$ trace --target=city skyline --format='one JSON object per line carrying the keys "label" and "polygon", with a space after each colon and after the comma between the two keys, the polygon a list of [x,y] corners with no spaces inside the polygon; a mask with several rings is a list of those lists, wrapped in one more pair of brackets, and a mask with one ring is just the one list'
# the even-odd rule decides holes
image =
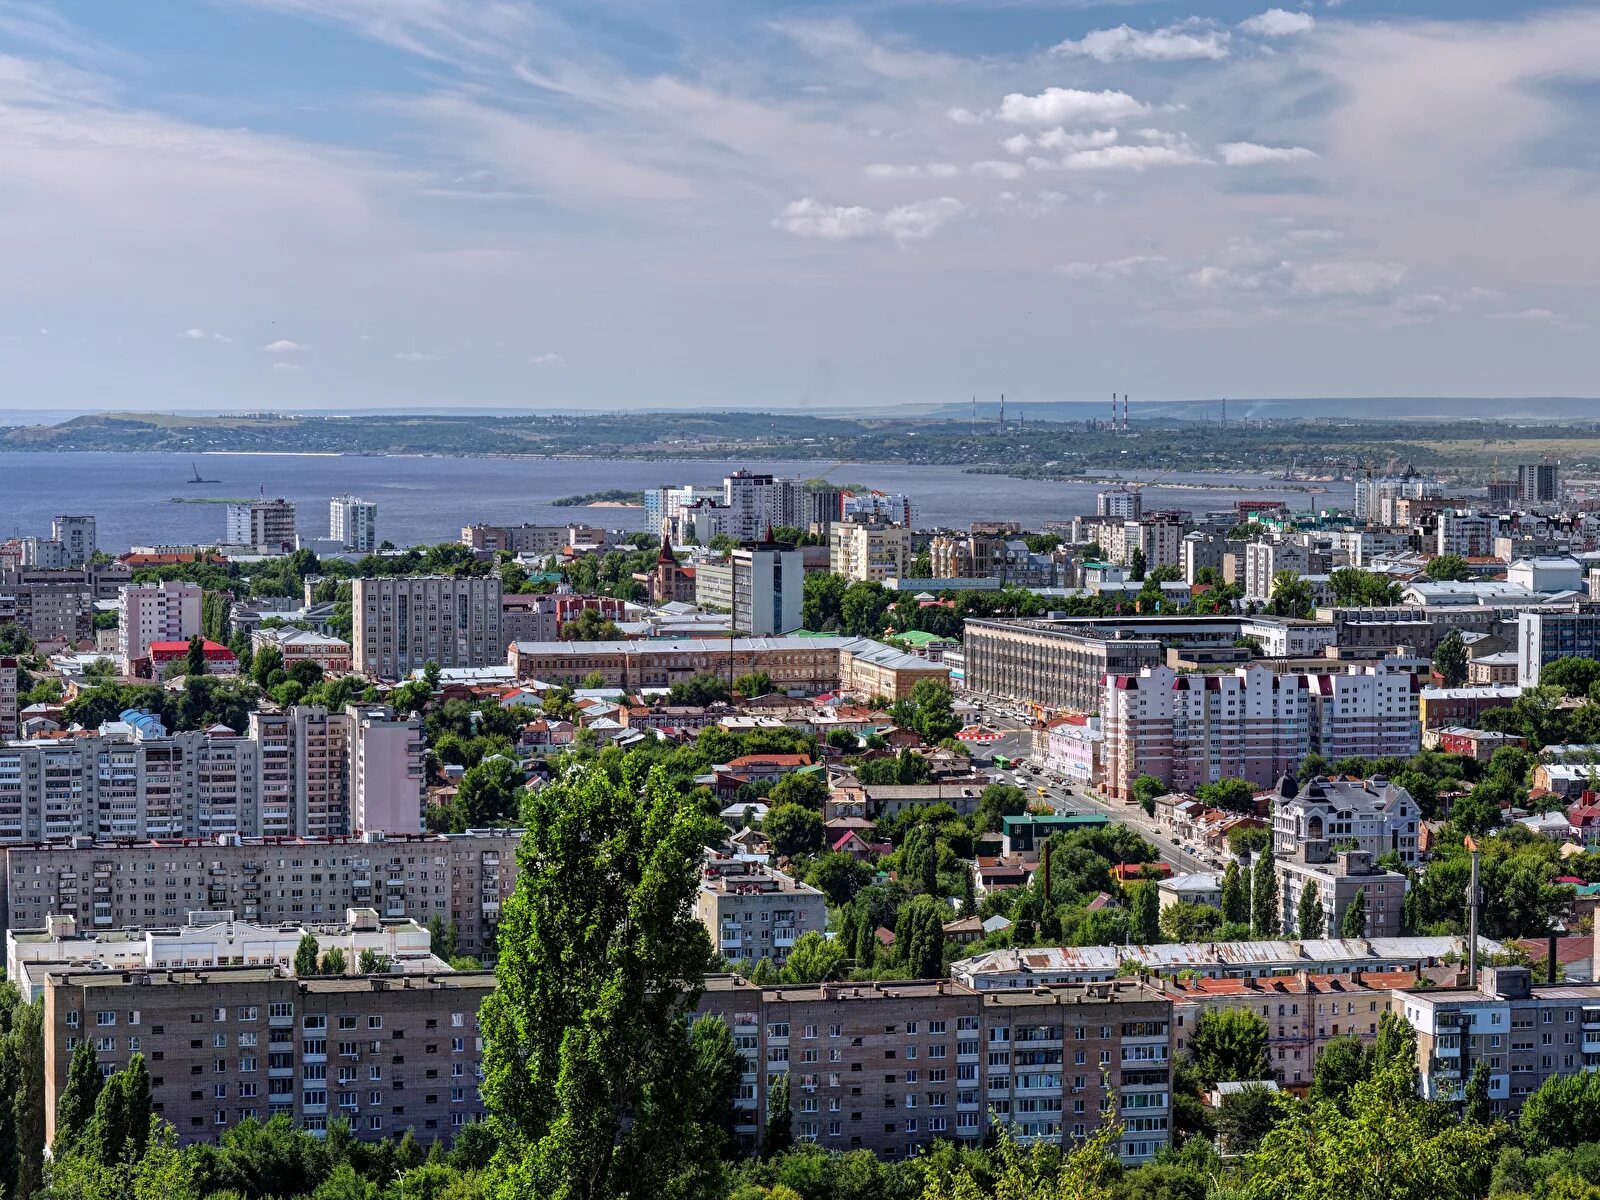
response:
{"label": "city skyline", "polygon": [[240,0],[133,12],[112,6],[11,4],[0,10],[0,135],[13,170],[3,212],[29,236],[8,243],[0,267],[19,281],[0,310],[0,351],[16,408],[100,409],[811,406],[957,402],[1004,377],[1018,399],[1067,399],[1126,389],[1143,401],[1210,395],[1585,394],[1585,337],[1597,311],[1587,218],[1592,166],[1579,139],[1600,46],[1600,14],[1567,7],[1453,15],[1434,3],[1398,14],[1385,4],[1176,6],[878,0],[782,6],[472,5],[446,0]]}

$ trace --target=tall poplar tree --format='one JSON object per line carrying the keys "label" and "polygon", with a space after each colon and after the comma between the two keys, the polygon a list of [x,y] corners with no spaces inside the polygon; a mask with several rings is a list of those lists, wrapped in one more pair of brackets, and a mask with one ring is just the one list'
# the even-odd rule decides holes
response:
{"label": "tall poplar tree", "polygon": [[1251,936],[1258,939],[1272,939],[1281,936],[1276,878],[1272,855],[1269,848],[1263,848],[1257,852],[1252,871],[1251,900]]}
{"label": "tall poplar tree", "polygon": [[1302,892],[1296,911],[1296,928],[1298,937],[1302,939],[1317,939],[1323,936],[1325,925],[1325,916],[1321,902],[1319,884],[1314,880],[1308,882]]}

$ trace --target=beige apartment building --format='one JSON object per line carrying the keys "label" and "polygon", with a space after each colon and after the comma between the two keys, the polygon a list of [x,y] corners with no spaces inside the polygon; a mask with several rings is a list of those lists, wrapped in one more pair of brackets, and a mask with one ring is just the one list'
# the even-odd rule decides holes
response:
{"label": "beige apartment building", "polygon": [[1126,1163],[1146,1162],[1170,1140],[1171,1004],[1156,990],[1132,980],[981,994],[946,980],[757,988],[732,975],[710,978],[700,1011],[728,1021],[746,1065],[740,1093],[741,1132],[753,1139],[764,1125],[774,1088],[789,1087],[795,1137],[834,1150],[866,1149],[887,1158],[906,1157],[945,1137],[976,1145],[991,1128],[991,1115],[1009,1124],[1020,1141],[1069,1144],[1093,1134],[1107,1111],[1115,1114],[1123,1129],[1119,1152]]}
{"label": "beige apartment building", "polygon": [[316,924],[337,920],[348,909],[372,908],[384,919],[410,917],[424,923],[437,916],[454,925],[460,954],[478,957],[490,956],[502,905],[514,889],[517,875],[515,851],[523,831],[511,829],[437,835],[272,839],[258,838],[112,843],[83,839],[5,848],[0,893],[0,924],[15,930],[43,929],[52,914],[70,915],[84,931],[172,926],[186,922],[190,913],[230,911],[243,920],[264,924],[294,922]]}
{"label": "beige apartment building", "polygon": [[714,855],[707,860],[695,901],[696,915],[705,926],[718,953],[730,961],[755,963],[763,958],[782,966],[798,937],[807,932],[826,933],[828,917],[826,898],[818,889],[762,863]]}
{"label": "beige apartment building", "polygon": [[153,1110],[175,1128],[180,1143],[211,1142],[246,1120],[286,1115],[300,1128],[323,1130],[330,1116],[347,1118],[354,1135],[366,1140],[393,1139],[412,1129],[421,1141],[447,1140],[484,1116],[479,1091],[482,1045],[475,1014],[495,982],[490,972],[445,972],[429,975],[297,979],[280,968],[242,966],[192,970],[63,970],[46,975],[44,990],[46,1143],[55,1137],[55,1112],[78,1041],[90,1040],[103,1071],[121,1069],[135,1052],[143,1054],[150,1074]]}
{"label": "beige apartment building", "polygon": [[1141,669],[1162,664],[1163,644],[1156,637],[1130,636],[1126,630],[1038,620],[968,619],[965,623],[965,685],[967,690],[1026,704],[1085,713],[1099,713],[1105,694],[1103,681],[1109,675],[1137,676]]}
{"label": "beige apartment building", "polygon": [[352,581],[353,664],[356,671],[381,679],[402,679],[432,661],[442,667],[479,667],[504,663],[507,645],[501,630],[502,594],[498,577],[421,577],[358,579]]}
{"label": "beige apartment building", "polygon": [[911,530],[905,526],[878,523],[838,522],[829,527],[829,564],[831,572],[853,582],[860,581],[881,582],[889,578],[904,578],[908,575],[911,558]]}

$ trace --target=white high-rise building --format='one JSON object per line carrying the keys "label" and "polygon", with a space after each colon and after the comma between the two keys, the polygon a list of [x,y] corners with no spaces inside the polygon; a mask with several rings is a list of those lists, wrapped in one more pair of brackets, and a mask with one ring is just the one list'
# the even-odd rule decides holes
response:
{"label": "white high-rise building", "polygon": [[230,545],[262,546],[274,549],[294,549],[298,545],[295,506],[284,498],[231,504],[227,505],[225,542]]}
{"label": "white high-rise building", "polygon": [[91,515],[56,515],[52,522],[52,539],[62,546],[62,567],[83,566],[95,555],[97,549],[96,534],[96,518]]}
{"label": "white high-rise building", "polygon": [[184,641],[203,632],[201,611],[203,590],[199,585],[173,580],[156,583],[130,585],[122,589],[118,628],[118,651],[125,668],[134,661],[148,656],[150,643],[164,641]]}
{"label": "white high-rise building", "polygon": [[342,543],[346,550],[359,553],[372,553],[377,549],[376,526],[377,504],[349,495],[330,499],[329,540]]}
{"label": "white high-rise building", "polygon": [[1142,495],[1140,490],[1120,487],[1097,493],[1096,515],[1121,520],[1138,520],[1142,515]]}

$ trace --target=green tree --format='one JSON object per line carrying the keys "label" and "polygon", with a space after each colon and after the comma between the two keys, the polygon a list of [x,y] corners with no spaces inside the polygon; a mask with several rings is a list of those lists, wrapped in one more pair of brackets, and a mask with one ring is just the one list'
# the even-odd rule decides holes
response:
{"label": "green tree", "polygon": [[1147,556],[1142,549],[1136,547],[1130,556],[1129,569],[1129,578],[1135,582],[1141,582],[1145,579],[1147,568]]}
{"label": "green tree", "polygon": [[70,1059],[66,1084],[57,1102],[56,1129],[53,1156],[59,1159],[72,1149],[92,1118],[103,1081],[92,1042],[86,1038],[79,1042]]}
{"label": "green tree", "polygon": [[1332,775],[1332,766],[1322,755],[1315,752],[1310,752],[1301,759],[1296,772],[1296,779],[1299,784],[1303,785],[1313,778],[1320,776],[1325,777]]}
{"label": "green tree", "polygon": [[188,641],[184,664],[183,673],[186,677],[197,677],[207,674],[208,668],[204,646],[204,639],[197,634],[190,637]]}
{"label": "green tree", "polygon": [[1468,660],[1464,640],[1459,630],[1451,629],[1436,644],[1434,650],[1434,668],[1442,678],[1446,686],[1457,687],[1466,682]]}
{"label": "green tree", "polygon": [[694,1104],[690,1125],[702,1140],[702,1152],[714,1159],[730,1160],[738,1151],[736,1099],[745,1063],[737,1050],[732,1033],[726,1022],[713,1017],[702,1017],[695,1020],[690,1029],[691,1072],[698,1085],[690,1101]]}
{"label": "green tree", "polygon": [[298,942],[294,959],[294,970],[297,977],[305,978],[316,975],[318,971],[319,944],[315,936],[307,931]]}
{"label": "green tree", "polygon": [[364,948],[359,951],[357,958],[357,973],[363,976],[389,973],[392,963],[388,956],[371,948]]}
{"label": "green tree", "polygon": [[1205,1010],[1196,1021],[1188,1045],[1189,1060],[1201,1089],[1208,1089],[1223,1081],[1267,1080],[1272,1078],[1268,1049],[1269,1031],[1266,1021],[1251,1010],[1244,1008],[1217,1008]]}
{"label": "green tree", "polygon": [[1269,939],[1281,936],[1281,927],[1278,904],[1278,890],[1272,853],[1269,848],[1257,852],[1252,869],[1251,902],[1251,925],[1252,937],[1258,939]]}
{"label": "green tree", "polygon": [[[31,1004],[19,1004],[14,1011],[7,1039],[7,1056],[16,1067],[15,1090],[11,1098],[11,1122],[15,1132],[17,1152],[14,1196],[31,1198],[42,1186],[46,1125],[44,1019],[44,1001],[42,997]],[[138,1131],[135,1140],[142,1154],[149,1120],[149,1080],[142,1055],[135,1053],[125,1071],[143,1090],[143,1107],[145,1126]]]}
{"label": "green tree", "polygon": [[910,699],[915,711],[914,727],[925,743],[932,745],[950,737],[960,730],[962,724],[953,712],[953,696],[950,688],[946,683],[933,679],[924,679],[917,682],[911,691]]}
{"label": "green tree", "polygon": [[1310,1096],[1313,1101],[1327,1101],[1347,1112],[1346,1106],[1357,1085],[1367,1077],[1368,1065],[1366,1052],[1359,1038],[1353,1035],[1341,1034],[1328,1040],[1315,1061]]}
{"label": "green tree", "polygon": [[1196,799],[1207,806],[1247,815],[1255,813],[1255,789],[1248,781],[1233,777],[1225,777],[1214,782],[1200,785],[1195,792]]}
{"label": "green tree", "polygon": [[1159,924],[1163,939],[1170,942],[1192,942],[1213,940],[1223,923],[1223,913],[1211,905],[1182,902],[1176,902],[1160,910]]}
{"label": "green tree", "polygon": [[934,835],[927,825],[919,824],[914,826],[906,836],[900,851],[900,879],[903,885],[917,888],[929,894],[936,894],[938,890],[937,875],[938,856]]}
{"label": "green tree", "polygon": [[806,877],[808,883],[822,891],[831,907],[842,907],[849,904],[861,890],[870,884],[874,875],[873,868],[848,854],[830,851],[822,854],[813,861]]}
{"label": "green tree", "polygon": [[830,939],[813,929],[799,936],[786,959],[780,973],[785,983],[798,984],[820,983],[837,977],[837,973],[847,956],[846,949],[839,938]]}
{"label": "green tree", "polygon": [[1581,1072],[1575,1074],[1550,1076],[1525,1102],[1518,1119],[1518,1130],[1525,1145],[1532,1151],[1540,1152],[1600,1141],[1600,1073]]}
{"label": "green tree", "polygon": [[1249,886],[1249,876],[1241,869],[1237,860],[1230,859],[1224,871],[1222,887],[1222,909],[1224,918],[1228,923],[1249,924],[1251,909]]}
{"label": "green tree", "polygon": [[792,771],[780,778],[768,794],[767,801],[771,807],[776,808],[789,803],[820,813],[828,797],[828,784],[820,772],[806,772]]}
{"label": "green tree", "polygon": [[1129,911],[1129,931],[1133,939],[1140,944],[1155,944],[1161,941],[1159,899],[1156,885],[1152,881],[1132,884],[1127,890],[1127,900]]}
{"label": "green tree", "polygon": [[646,777],[643,762],[626,759],[617,779],[596,763],[574,768],[528,798],[528,832],[518,852],[520,873],[498,929],[497,988],[481,1006],[485,1078],[481,1088],[507,1163],[506,1194],[585,1200],[625,1195],[688,1194],[709,1166],[696,1151],[703,1140],[693,1115],[703,1109],[701,1083],[694,1075],[688,1024],[714,956],[707,933],[694,914],[702,847],[719,839],[718,825],[658,766]]}
{"label": "green tree", "polygon": [[441,914],[436,914],[428,920],[427,926],[430,936],[430,952],[447,962],[455,956],[458,943],[458,934],[454,921]]}
{"label": "green tree", "polygon": [[1366,910],[1366,892],[1364,888],[1357,891],[1356,895],[1347,907],[1341,920],[1340,933],[1342,938],[1357,939],[1365,938],[1367,925]]}
{"label": "green tree", "polygon": [[320,974],[328,976],[343,976],[348,970],[347,956],[342,948],[335,946],[327,951],[323,956],[320,966]]}
{"label": "green tree", "polygon": [[1138,777],[1134,780],[1131,789],[1134,798],[1148,816],[1154,816],[1155,800],[1169,791],[1165,783],[1158,777],[1146,774]]}
{"label": "green tree", "polygon": [[761,1148],[763,1157],[770,1159],[788,1152],[793,1146],[793,1135],[790,1087],[790,1075],[786,1072],[769,1076],[767,1082],[767,1121],[762,1135]]}
{"label": "green tree", "polygon": [[1302,892],[1296,911],[1296,931],[1299,938],[1305,940],[1319,939],[1323,936],[1325,924],[1325,915],[1321,901],[1319,884],[1313,880],[1307,883]]}
{"label": "green tree", "polygon": [[1465,581],[1472,578],[1472,571],[1465,558],[1456,554],[1440,554],[1430,558],[1424,567],[1424,574],[1430,581]]}
{"label": "green tree", "polygon": [[1417,1036],[1413,1027],[1400,1014],[1384,1011],[1379,1016],[1377,1035],[1370,1053],[1370,1075],[1399,1071],[1406,1072],[1409,1080],[1407,1094],[1415,1095],[1418,1087]]}
{"label": "green tree", "polygon": [[1490,1096],[1490,1075],[1488,1062],[1480,1057],[1475,1063],[1463,1090],[1462,1116],[1465,1121],[1487,1127],[1494,1122],[1492,1102]]}
{"label": "green tree", "polygon": [[143,1156],[150,1135],[151,1115],[150,1082],[142,1054],[135,1052],[126,1067],[107,1078],[97,1099],[94,1114],[80,1141],[86,1156],[104,1166],[109,1167],[126,1160],[136,1160]]}
{"label": "green tree", "polygon": [[770,841],[774,854],[787,858],[820,853],[824,844],[824,830],[821,816],[817,812],[793,803],[785,803],[771,808],[762,822],[762,830]]}
{"label": "green tree", "polygon": [[1263,1138],[1276,1124],[1278,1112],[1277,1094],[1264,1086],[1250,1086],[1224,1096],[1216,1114],[1216,1126],[1221,1145],[1225,1146],[1229,1154],[1248,1154],[1254,1152]]}
{"label": "green tree", "polygon": [[1313,597],[1310,587],[1298,572],[1288,569],[1275,572],[1272,582],[1270,606],[1272,612],[1278,616],[1309,617],[1313,607]]}
{"label": "green tree", "polygon": [[774,688],[768,672],[757,670],[737,676],[733,683],[733,690],[746,699],[770,694]]}
{"label": "green tree", "polygon": [[920,895],[913,898],[901,906],[895,926],[895,954],[911,978],[928,979],[939,978],[943,976],[944,942],[943,924],[948,912],[939,901],[928,895]]}
{"label": "green tree", "polygon": [[281,651],[275,646],[267,645],[253,655],[251,667],[251,678],[260,688],[266,688],[278,681],[275,677],[283,670],[283,659]]}
{"label": "green tree", "polygon": [[463,774],[457,795],[456,804],[468,828],[480,828],[518,820],[519,806],[523,793],[524,777],[514,762],[501,754],[480,760]]}

